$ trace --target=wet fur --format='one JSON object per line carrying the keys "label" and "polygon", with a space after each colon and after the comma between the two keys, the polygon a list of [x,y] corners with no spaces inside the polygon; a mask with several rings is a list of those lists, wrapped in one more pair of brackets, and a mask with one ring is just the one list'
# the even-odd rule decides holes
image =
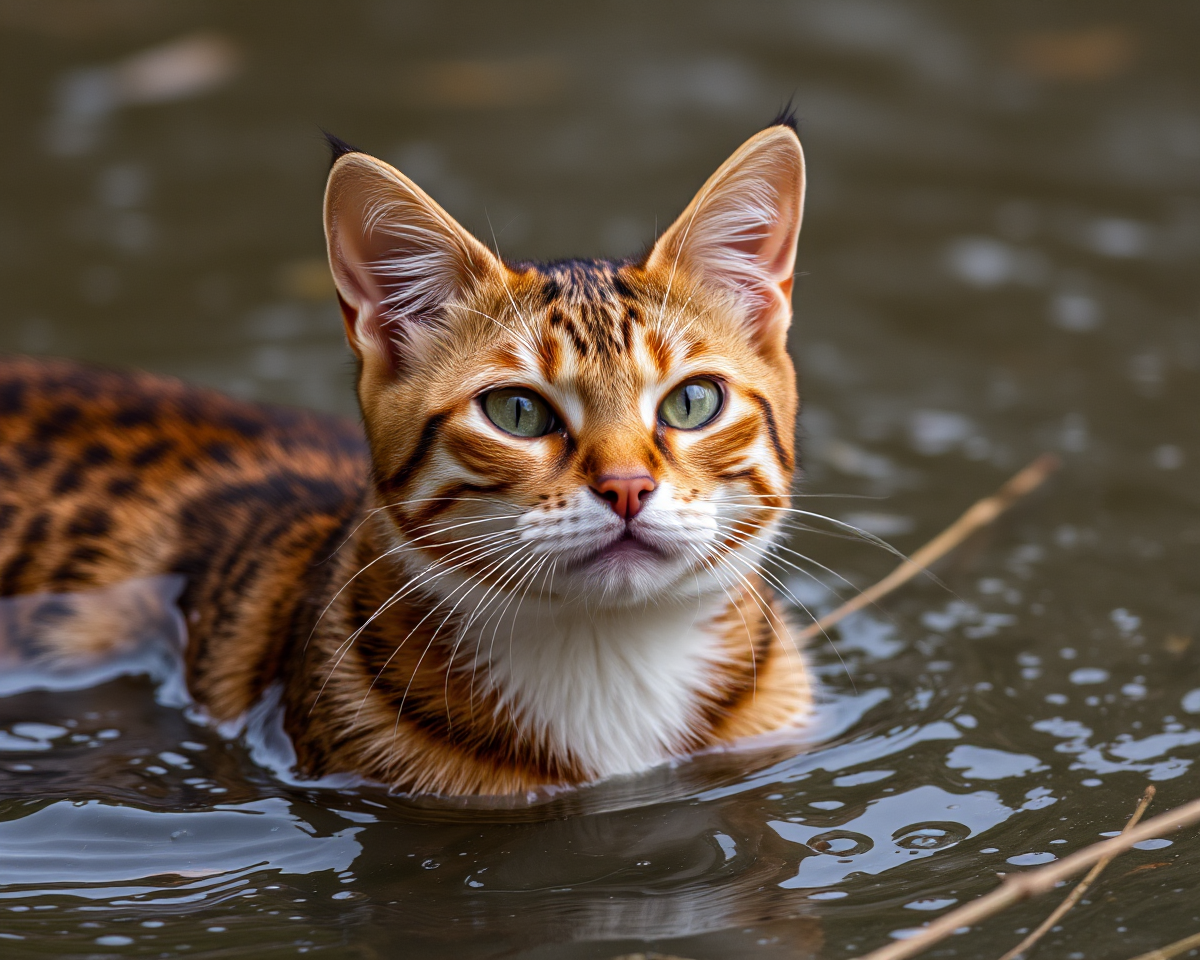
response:
{"label": "wet fur", "polygon": [[[271,684],[278,684],[301,772],[312,776],[351,771],[407,791],[499,795],[638,771],[669,758],[798,722],[809,704],[807,676],[786,622],[758,566],[776,534],[794,471],[795,377],[785,349],[792,261],[768,262],[745,253],[769,230],[771,196],[725,190],[717,176],[711,205],[698,201],[643,260],[502,265],[397,172],[346,147],[336,159],[326,208],[335,278],[359,374],[363,426],[316,414],[233,401],[218,394],[143,373],[118,373],[64,361],[0,360],[0,596],[76,591],[177,572],[187,579],[180,603],[190,635],[185,666],[190,694],[217,721],[242,716]],[[659,484],[636,535],[665,551],[655,560],[587,560],[598,539],[619,539],[618,519],[589,489],[597,476],[633,465]],[[532,384],[554,403],[571,428],[535,441],[500,436],[483,418],[478,396],[496,384]],[[653,419],[663,391],[696,372],[717,378],[726,390],[727,406],[711,429],[671,432]],[[119,648],[124,640],[105,617],[22,651],[29,658],[88,658]],[[773,133],[754,149],[783,151],[784,162],[750,152],[731,170],[739,176],[755,163],[790,162]],[[341,242],[339,216],[362,232]],[[711,263],[724,284],[710,282],[698,262]],[[720,245],[723,232],[745,232],[739,243]],[[390,255],[366,255],[382,235]]]}

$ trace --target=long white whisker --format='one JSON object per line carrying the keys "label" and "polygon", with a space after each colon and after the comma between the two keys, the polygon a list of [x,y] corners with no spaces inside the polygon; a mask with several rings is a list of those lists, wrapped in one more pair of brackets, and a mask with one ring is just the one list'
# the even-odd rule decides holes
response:
{"label": "long white whisker", "polygon": [[[374,686],[407,641],[443,604],[461,590],[462,594],[449,611],[435,630],[431,642],[469,593],[473,580],[481,577],[516,554],[517,550],[514,550],[492,563],[473,577],[466,580],[445,597],[434,604],[411,629],[395,648],[372,680],[354,716],[356,721]],[[428,645],[411,675],[400,705],[401,712],[406,697],[420,664],[428,650]],[[492,551],[488,556],[498,553],[510,546],[511,542]],[[398,710],[397,723],[400,716]]]}
{"label": "long white whisker", "polygon": [[[805,615],[815,624],[820,620],[816,617],[806,604],[799,600],[780,578],[776,576],[761,565],[756,571],[762,576],[766,577],[773,583],[795,604],[803,610]],[[840,662],[850,682],[853,691],[857,693],[856,685],[853,677],[839,650],[827,632],[823,628],[821,632]],[[729,531],[735,538],[739,537],[739,531]],[[741,539],[742,544],[748,544],[749,540]]]}
{"label": "long white whisker", "polygon": [[[304,646],[305,650],[317,628],[334,603],[349,586],[363,573],[385,558],[397,555],[408,549],[418,549],[416,542],[426,537],[446,532],[476,523],[489,522],[498,519],[489,517],[464,522],[417,537],[387,550],[361,567],[338,589],[315,620]],[[437,546],[444,547],[488,537],[496,534],[483,534],[476,538],[467,538],[446,542],[438,542]]]}
{"label": "long white whisker", "polygon": [[336,661],[326,677],[314,701],[314,708],[326,686],[357,639],[375,620],[406,595],[432,581],[460,569],[470,563],[487,557],[505,548],[513,540],[501,544],[489,543],[473,546],[469,556],[459,562],[448,567],[431,566],[413,577],[386,600],[355,630],[344,640],[334,652]]}
{"label": "long white whisker", "polygon": [[[499,598],[506,590],[508,586],[525,566],[537,558],[535,554],[530,554],[526,557],[521,559],[513,569],[504,574],[500,581],[489,586],[479,601],[475,610],[471,612],[466,621],[458,626],[457,637],[450,658],[450,669],[452,669],[460,646],[463,639],[474,623],[491,604],[494,598]],[[448,713],[449,680],[450,674],[448,669],[445,689]],[[486,619],[482,626],[486,627]]]}

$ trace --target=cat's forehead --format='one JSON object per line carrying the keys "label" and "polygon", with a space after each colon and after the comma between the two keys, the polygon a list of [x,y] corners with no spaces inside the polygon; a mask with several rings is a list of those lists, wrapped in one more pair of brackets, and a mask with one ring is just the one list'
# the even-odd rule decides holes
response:
{"label": "cat's forehead", "polygon": [[517,270],[541,278],[547,287],[546,294],[568,305],[578,305],[595,302],[616,302],[623,298],[631,298],[635,295],[622,271],[628,272],[629,264],[623,261],[572,259],[541,263],[522,263],[514,265]]}
{"label": "cat's forehead", "polygon": [[698,355],[700,342],[707,342],[695,325],[680,315],[677,304],[664,298],[661,285],[630,261],[566,260],[542,264],[520,264],[519,292],[514,305],[523,316],[521,344],[526,366],[535,366],[543,381],[569,386],[593,397],[624,395],[676,375],[678,368]]}
{"label": "cat's forehead", "polygon": [[661,392],[685,377],[703,374],[720,377],[736,374],[743,365],[744,338],[733,332],[735,325],[711,298],[680,274],[671,284],[634,261],[568,260],[545,263],[510,263],[494,283],[477,288],[478,299],[460,316],[445,367],[451,380],[461,378],[467,356],[474,373],[458,381],[466,391],[492,388],[500,382],[526,386],[544,394],[571,420],[583,421],[586,411],[607,421],[631,417],[651,422]]}
{"label": "cat's forehead", "polygon": [[715,346],[712,338],[720,324],[703,315],[702,305],[686,292],[686,284],[679,277],[675,291],[632,261],[592,260],[566,260],[547,263],[513,265],[520,275],[517,298],[513,303],[537,345],[553,338],[577,365],[598,366],[615,376],[621,368],[648,364],[664,375],[670,365],[697,354],[705,346]]}

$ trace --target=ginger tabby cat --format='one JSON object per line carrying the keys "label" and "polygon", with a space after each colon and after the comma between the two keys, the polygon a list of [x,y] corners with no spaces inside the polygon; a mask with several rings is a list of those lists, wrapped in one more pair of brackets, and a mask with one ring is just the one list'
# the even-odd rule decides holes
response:
{"label": "ginger tabby cat", "polygon": [[[786,117],[750,139],[710,178],[676,222],[637,260],[534,263],[500,261],[400,171],[336,141],[325,201],[327,247],[350,346],[356,358],[363,427],[315,413],[244,403],[163,377],[27,358],[0,360],[0,596],[94,590],[138,578],[180,573],[187,580],[179,604],[187,623],[186,680],[191,697],[217,722],[241,717],[269,690],[277,690],[301,776],[353,773],[411,793],[505,794],[641,771],[666,759],[801,722],[811,701],[806,670],[759,565],[779,531],[794,473],[795,376],[785,345],[804,186],[802,150]],[[106,656],[121,647],[121,627],[99,618],[66,630],[6,641],[23,659],[56,663]]]}

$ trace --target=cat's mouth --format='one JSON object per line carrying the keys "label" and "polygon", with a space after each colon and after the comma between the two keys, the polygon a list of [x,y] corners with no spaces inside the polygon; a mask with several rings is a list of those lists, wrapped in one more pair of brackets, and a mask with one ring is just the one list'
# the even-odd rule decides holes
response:
{"label": "cat's mouth", "polygon": [[580,565],[587,566],[599,563],[608,563],[641,559],[663,559],[665,555],[660,549],[639,538],[628,527],[621,536],[602,547],[583,559]]}

